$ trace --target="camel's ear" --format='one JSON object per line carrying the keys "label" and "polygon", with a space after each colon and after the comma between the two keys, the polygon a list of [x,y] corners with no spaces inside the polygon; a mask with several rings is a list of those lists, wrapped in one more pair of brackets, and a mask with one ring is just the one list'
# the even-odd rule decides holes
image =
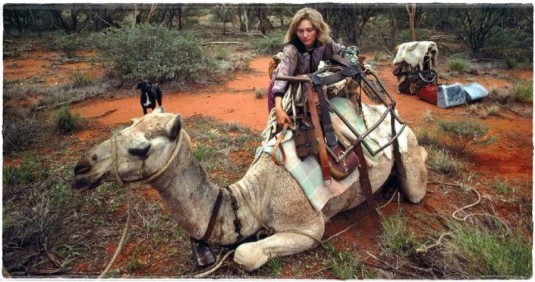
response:
{"label": "camel's ear", "polygon": [[170,140],[173,141],[176,139],[180,132],[182,126],[181,117],[178,113],[172,120],[168,122],[167,127],[167,128],[169,135],[168,135]]}
{"label": "camel's ear", "polygon": [[164,113],[164,109],[161,105],[160,107],[157,107],[156,110],[155,108],[153,112],[156,113]]}

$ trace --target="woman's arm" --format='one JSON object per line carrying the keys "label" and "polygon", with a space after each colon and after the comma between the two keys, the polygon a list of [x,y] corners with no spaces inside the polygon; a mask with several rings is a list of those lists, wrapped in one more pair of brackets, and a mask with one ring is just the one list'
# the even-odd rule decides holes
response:
{"label": "woman's arm", "polygon": [[[277,68],[275,76],[293,76],[297,67],[299,55],[296,47],[290,44],[287,44],[283,51],[283,55],[282,59]],[[275,80],[273,87],[273,92],[276,97],[278,96],[282,97],[286,91],[287,86],[288,82],[280,80]]]}

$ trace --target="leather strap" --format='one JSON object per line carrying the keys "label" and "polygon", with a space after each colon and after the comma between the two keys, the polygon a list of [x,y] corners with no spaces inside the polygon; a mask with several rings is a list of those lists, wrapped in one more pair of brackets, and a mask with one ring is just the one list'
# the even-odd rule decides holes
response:
{"label": "leather strap", "polygon": [[323,85],[325,85],[321,78],[317,74],[313,74],[312,77],[314,89],[317,95],[319,102],[321,114],[321,123],[326,143],[331,149],[335,147],[338,141],[334,132],[331,122],[328,106],[323,89]]}
{"label": "leather strap", "polygon": [[319,156],[322,173],[323,178],[325,185],[330,185],[331,181],[330,170],[328,162],[328,157],[321,128],[318,117],[317,109],[316,107],[317,97],[312,90],[312,86],[308,83],[304,83],[308,99],[309,108],[310,108],[312,122],[315,128],[316,138],[318,142],[319,148]]}
{"label": "leather strap", "polygon": [[367,166],[362,147],[360,143],[356,145],[354,149],[357,155],[359,162],[358,161],[359,176],[359,180],[362,188],[365,194],[367,205],[371,213],[377,215],[377,211],[375,201],[374,199],[370,181],[369,179]]}
{"label": "leather strap", "polygon": [[205,235],[199,240],[205,242],[209,239],[212,234],[216,219],[222,202],[223,196],[223,189],[219,189],[219,191],[214,205],[209,223],[206,231]]}
{"label": "leather strap", "polygon": [[[286,160],[285,152],[282,146],[281,147],[281,142],[284,138],[288,125],[287,123],[284,123],[283,128],[276,140],[271,156],[274,163],[279,166],[284,165],[284,164]],[[282,156],[282,160],[283,161],[279,162],[276,156],[277,151],[279,148]]]}

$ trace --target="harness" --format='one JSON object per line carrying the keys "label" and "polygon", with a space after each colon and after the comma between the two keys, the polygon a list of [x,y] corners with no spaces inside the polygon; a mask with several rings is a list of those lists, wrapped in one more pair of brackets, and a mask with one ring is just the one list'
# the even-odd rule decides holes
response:
{"label": "harness", "polygon": [[[373,157],[393,143],[396,170],[405,176],[405,170],[401,161],[401,156],[399,149],[398,138],[406,127],[402,119],[396,114],[395,109],[396,102],[373,72],[357,64],[351,63],[338,55],[333,55],[330,60],[340,63],[344,68],[333,74],[321,77],[317,74],[312,74],[301,76],[278,76],[276,79],[297,83],[303,83],[306,90],[312,122],[316,128],[315,132],[319,145],[319,157],[324,181],[327,186],[331,177],[328,168],[327,152],[337,163],[345,164],[346,157],[350,154],[355,153],[358,159],[357,166],[359,170],[359,181],[365,193],[368,207],[377,214],[376,205],[374,200],[362,146],[364,146]],[[357,82],[360,88],[373,93],[365,93],[369,96],[376,96],[381,103],[387,108],[380,118],[361,135],[350,123],[325,97],[323,87],[346,78],[350,78]],[[329,112],[334,112],[358,139],[349,145],[345,150],[334,152],[333,148],[337,145],[338,141],[331,123]],[[392,138],[376,150],[372,150],[364,139],[384,121],[389,113],[391,117]],[[316,101],[318,101],[321,114],[321,124],[316,111]],[[402,125],[398,133],[395,126],[396,121]],[[372,83],[367,76],[372,76],[377,83]]]}

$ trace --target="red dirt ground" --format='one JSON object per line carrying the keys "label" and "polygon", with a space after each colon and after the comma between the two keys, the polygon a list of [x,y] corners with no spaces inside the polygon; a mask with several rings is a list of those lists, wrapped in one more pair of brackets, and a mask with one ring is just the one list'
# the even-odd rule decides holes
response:
{"label": "red dirt ground", "polygon": [[[268,79],[267,68],[270,57],[257,57],[250,64],[251,72],[238,72],[229,82],[222,86],[213,86],[191,92],[183,91],[170,92],[162,85],[164,94],[163,105],[167,112],[179,113],[185,118],[200,114],[214,117],[222,121],[237,122],[259,132],[265,128],[268,111],[266,97],[256,98],[254,94],[257,89],[267,91]],[[467,157],[471,160],[467,170],[476,172],[479,177],[476,182],[489,185],[498,177],[518,185],[531,202],[532,161],[533,143],[532,119],[519,116],[507,111],[502,111],[499,117],[490,117],[480,121],[490,128],[490,134],[498,137],[498,141],[487,147],[477,149]],[[397,101],[397,108],[401,116],[413,129],[423,125],[423,113],[429,109],[435,117],[460,120],[470,118],[464,106],[448,109],[442,109],[411,96],[396,93],[396,79],[391,73],[392,68],[387,62],[377,66],[379,76],[389,91]],[[4,61],[4,78],[12,80],[19,78],[26,78],[40,74],[46,84],[54,84],[65,80],[68,74],[61,71],[67,69],[90,73],[97,77],[102,76],[103,71],[97,67],[84,64],[73,64],[50,67],[50,53],[35,53],[36,58],[12,61],[8,59]],[[128,123],[131,118],[142,116],[138,95],[112,100],[91,100],[73,106],[72,110],[80,113],[82,117],[107,125],[116,125]],[[342,248],[353,246],[363,251],[376,249],[377,241],[373,234],[379,229],[367,218],[363,218],[363,209],[359,207],[336,217],[327,225],[325,239],[359,220],[358,225],[340,236],[335,246]],[[400,207],[413,219],[416,213],[432,214],[439,210],[452,212],[459,207],[452,206],[452,201],[444,197],[437,185],[429,184],[428,194],[421,205],[412,205],[405,203],[390,205],[383,209],[384,214],[396,213]],[[448,83],[460,82],[465,83],[475,81],[486,87],[489,91],[494,88],[511,87],[511,81],[497,78],[488,74],[481,74],[477,76],[454,77],[449,79]],[[109,133],[100,131],[99,128],[91,128],[75,135],[81,140],[93,139]],[[526,80],[534,78],[531,70],[508,71],[509,76]],[[505,209],[496,214],[507,216],[514,212]],[[414,229],[418,224],[429,225],[420,218]],[[493,194],[488,186],[483,193]],[[467,199],[463,202],[470,203],[474,199]],[[151,193],[151,198],[158,196]]]}

